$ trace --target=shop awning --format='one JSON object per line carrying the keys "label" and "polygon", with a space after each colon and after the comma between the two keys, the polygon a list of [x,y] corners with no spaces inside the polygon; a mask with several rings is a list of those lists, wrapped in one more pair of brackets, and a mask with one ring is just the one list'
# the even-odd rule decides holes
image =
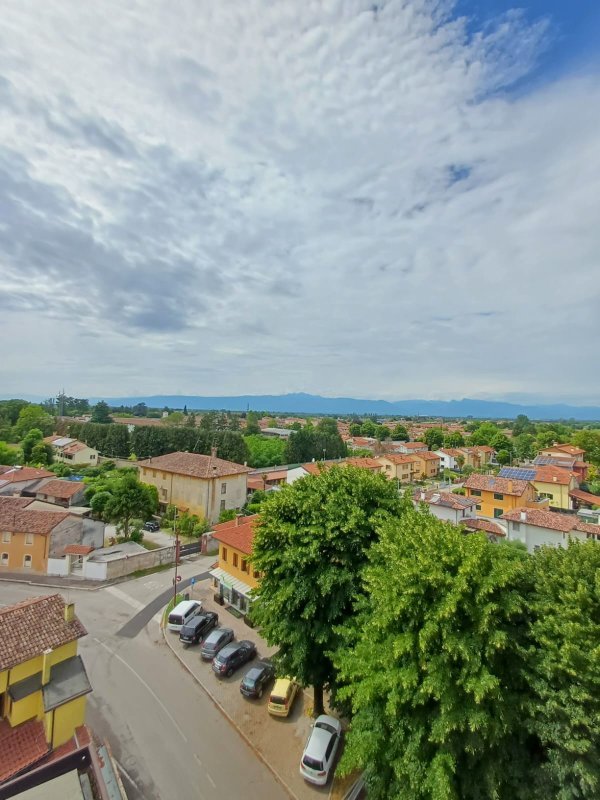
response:
{"label": "shop awning", "polygon": [[220,581],[225,586],[232,589],[245,596],[249,597],[253,588],[228,573],[219,567],[210,571],[209,574]]}

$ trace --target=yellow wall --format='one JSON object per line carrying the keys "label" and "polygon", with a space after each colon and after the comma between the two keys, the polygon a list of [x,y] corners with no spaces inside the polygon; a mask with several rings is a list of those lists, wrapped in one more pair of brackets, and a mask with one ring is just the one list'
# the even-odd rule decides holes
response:
{"label": "yellow wall", "polygon": [[571,501],[569,495],[570,488],[575,488],[577,482],[573,481],[571,486],[550,482],[551,483],[534,480],[533,482],[538,494],[543,495],[552,495],[549,500],[549,504],[553,507],[567,510],[571,508]]}
{"label": "yellow wall", "polygon": [[477,512],[482,515],[493,518],[495,509],[500,509],[505,513],[514,509],[528,505],[534,501],[534,487],[528,486],[523,495],[519,496],[504,494],[502,499],[495,499],[493,491],[481,490],[481,497],[477,496],[472,489],[466,487],[466,496],[474,498],[478,504]]}
{"label": "yellow wall", "polygon": [[13,727],[34,718],[41,718],[43,713],[43,704],[42,691],[39,690],[18,701],[12,701],[11,706],[10,713],[8,717],[10,723]]}
{"label": "yellow wall", "polygon": [[[46,715],[47,718],[53,715],[53,722],[51,747],[56,748],[68,741],[74,734],[76,728],[84,723],[86,706],[86,695],[75,699],[58,707]],[[50,723],[45,725],[48,741],[49,727]]]}
{"label": "yellow wall", "polygon": [[[236,549],[219,542],[219,567],[233,577],[242,581],[253,588],[258,585],[258,581],[254,576],[254,572],[252,566],[248,561],[248,555]],[[246,571],[241,571],[242,559],[246,559]],[[237,567],[234,566],[234,556],[237,555]]]}
{"label": "yellow wall", "polygon": [[[0,693],[4,692],[8,685],[8,670],[3,670],[5,671],[0,671]],[[0,715],[2,711],[0,708]]]}
{"label": "yellow wall", "polygon": [[[37,534],[33,534],[33,544],[29,545],[25,545],[26,533],[12,533],[10,539],[9,543],[2,542],[2,536],[0,533],[0,553],[8,553],[9,557],[8,561],[8,565],[4,567],[0,566],[0,576],[3,570],[8,571],[23,570],[41,573],[45,573],[47,568],[47,549],[49,545],[49,537]],[[30,568],[24,568],[24,556],[27,554],[32,556],[32,564]]]}
{"label": "yellow wall", "polygon": [[[225,509],[239,509],[245,504],[247,497],[247,479],[246,474],[221,477],[210,480],[165,472],[158,468],[140,466],[140,481],[157,487],[159,503],[175,505],[180,509],[201,517],[207,517],[212,521],[218,521],[221,509],[221,501],[225,500]],[[222,484],[226,484],[225,495],[221,490]]]}
{"label": "yellow wall", "polygon": [[[42,672],[43,660],[43,656],[40,655],[15,666],[9,670],[9,684],[13,684],[30,676]],[[50,656],[50,664],[54,665],[71,657],[77,655],[77,641],[75,640],[55,649]]]}
{"label": "yellow wall", "polygon": [[426,460],[419,458],[418,453],[415,454],[415,459],[418,459],[418,464],[414,465],[417,467],[416,472],[418,477],[424,474],[428,477],[433,477],[438,475],[440,466],[440,461],[435,461],[431,459]]}
{"label": "yellow wall", "polygon": [[382,473],[388,477],[388,478],[402,482],[410,482],[413,476],[413,471],[418,472],[420,466],[416,463],[405,463],[397,464],[384,457],[378,459],[382,466]]}

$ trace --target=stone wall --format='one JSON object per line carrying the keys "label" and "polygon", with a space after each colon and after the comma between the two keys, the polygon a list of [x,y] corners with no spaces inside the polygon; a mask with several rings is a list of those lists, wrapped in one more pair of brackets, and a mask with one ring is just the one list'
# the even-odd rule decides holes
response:
{"label": "stone wall", "polygon": [[124,576],[140,570],[144,570],[167,564],[173,564],[175,559],[175,546],[169,546],[113,560],[106,562],[106,578],[111,579]]}

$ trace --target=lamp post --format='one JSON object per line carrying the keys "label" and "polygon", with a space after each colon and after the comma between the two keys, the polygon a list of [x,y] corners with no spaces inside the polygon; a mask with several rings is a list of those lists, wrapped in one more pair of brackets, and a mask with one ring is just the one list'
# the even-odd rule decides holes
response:
{"label": "lamp post", "polygon": [[175,509],[174,520],[175,550],[175,573],[173,582],[174,586],[174,599],[173,597],[174,608],[177,603],[177,594],[178,572],[178,565],[180,544],[179,541],[179,535],[177,527],[177,519],[178,509]]}

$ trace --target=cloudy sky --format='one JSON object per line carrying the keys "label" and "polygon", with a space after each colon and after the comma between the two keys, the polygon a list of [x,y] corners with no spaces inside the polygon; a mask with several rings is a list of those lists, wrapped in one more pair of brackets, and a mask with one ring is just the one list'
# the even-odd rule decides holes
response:
{"label": "cloudy sky", "polygon": [[520,12],[507,0],[233,0],[221,3],[207,0],[101,0],[3,0],[0,21],[0,311],[1,322],[0,392],[99,396],[159,393],[222,394],[306,392],[390,399],[480,397],[596,402],[600,393],[600,45],[600,3],[522,0]]}

